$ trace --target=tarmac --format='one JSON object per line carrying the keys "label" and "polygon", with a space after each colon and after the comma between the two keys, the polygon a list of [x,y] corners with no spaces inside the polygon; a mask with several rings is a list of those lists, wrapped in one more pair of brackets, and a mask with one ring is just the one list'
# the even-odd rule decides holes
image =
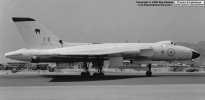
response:
{"label": "tarmac", "polygon": [[153,73],[153,77],[145,77],[144,72],[137,73],[135,72],[106,72],[106,77],[100,79],[94,78],[83,79],[79,76],[79,72],[61,73],[55,73],[39,72],[41,73],[33,72],[28,73],[14,73],[0,74],[0,100],[57,100],[55,99],[62,100],[205,100],[205,72],[192,72],[188,73],[184,72],[170,73]]}

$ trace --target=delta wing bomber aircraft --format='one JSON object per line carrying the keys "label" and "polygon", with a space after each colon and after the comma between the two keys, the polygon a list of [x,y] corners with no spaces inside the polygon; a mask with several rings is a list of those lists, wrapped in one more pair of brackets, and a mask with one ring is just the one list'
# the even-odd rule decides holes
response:
{"label": "delta wing bomber aircraft", "polygon": [[[174,61],[191,60],[199,57],[200,55],[198,52],[192,49],[182,46],[176,44],[172,41],[164,41],[153,43],[102,43],[98,44],[94,43],[72,43],[64,42],[51,32],[49,31],[35,20],[31,18],[19,17],[12,17],[13,21],[20,32],[22,36],[26,43],[27,47],[16,51],[10,52],[5,54],[5,57],[16,60],[32,62],[33,63],[38,63],[45,62],[49,63],[51,62],[55,63],[70,62],[83,62],[84,71],[80,73],[82,77],[90,77],[89,67],[87,66],[87,62],[92,62],[92,65],[98,69],[92,76],[104,76],[102,69],[103,64],[104,60],[108,60],[110,62],[110,66],[115,66],[115,67],[123,65],[123,60],[130,60],[134,62],[143,61]],[[146,73],[146,76],[152,76],[151,67],[151,63],[147,64],[148,70]]]}

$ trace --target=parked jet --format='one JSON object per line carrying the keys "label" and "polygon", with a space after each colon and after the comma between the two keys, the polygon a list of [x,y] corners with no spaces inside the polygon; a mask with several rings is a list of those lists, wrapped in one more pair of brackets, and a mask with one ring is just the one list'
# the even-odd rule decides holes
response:
{"label": "parked jet", "polygon": [[[93,76],[104,76],[102,69],[103,64],[104,60],[109,60],[110,66],[114,66],[114,67],[123,65],[123,60],[132,60],[133,62],[142,61],[172,61],[191,60],[199,57],[200,55],[198,52],[192,49],[182,46],[176,44],[172,41],[164,41],[153,43],[100,43],[102,44],[96,43],[71,43],[65,42],[60,39],[55,35],[49,31],[35,20],[31,18],[13,17],[13,21],[16,25],[26,43],[27,47],[16,51],[10,52],[5,54],[5,57],[12,59],[23,61],[28,61],[33,63],[50,62],[60,63],[63,62],[83,62],[84,71],[80,75],[84,77],[91,76],[86,62],[92,62],[92,65],[98,69],[98,72],[94,73]],[[152,76],[151,68],[151,64],[148,64],[148,71],[146,72],[146,76]]]}

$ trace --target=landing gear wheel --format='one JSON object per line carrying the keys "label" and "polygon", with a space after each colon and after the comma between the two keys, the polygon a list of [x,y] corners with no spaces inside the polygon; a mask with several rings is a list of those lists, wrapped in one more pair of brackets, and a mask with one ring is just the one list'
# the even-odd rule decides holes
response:
{"label": "landing gear wheel", "polygon": [[93,73],[93,77],[97,77],[98,75],[98,73]]}
{"label": "landing gear wheel", "polygon": [[100,73],[100,76],[103,77],[105,76],[104,73]]}
{"label": "landing gear wheel", "polygon": [[96,67],[97,71],[98,72],[93,73],[93,78],[103,78],[105,76],[103,72],[103,65],[104,59],[101,59],[98,57],[97,56],[95,61],[93,61],[93,66]]}
{"label": "landing gear wheel", "polygon": [[81,72],[81,77],[84,77],[89,78],[90,76],[90,72],[89,71],[87,72]]}
{"label": "landing gear wheel", "polygon": [[148,67],[148,71],[146,72],[146,76],[149,77],[153,76],[152,75],[151,68],[152,67],[151,64],[148,64],[147,67]]}
{"label": "landing gear wheel", "polygon": [[147,71],[146,74],[147,77],[151,77],[152,76],[152,72],[151,71]]}
{"label": "landing gear wheel", "polygon": [[105,76],[103,72],[99,73],[93,73],[93,76],[94,78],[103,77]]}
{"label": "landing gear wheel", "polygon": [[[81,77],[84,78],[89,78],[90,77],[90,73],[88,69],[90,68],[88,66],[87,63],[86,59],[83,63],[83,66],[84,70],[85,71],[81,72]],[[87,57],[84,58],[87,59]]]}

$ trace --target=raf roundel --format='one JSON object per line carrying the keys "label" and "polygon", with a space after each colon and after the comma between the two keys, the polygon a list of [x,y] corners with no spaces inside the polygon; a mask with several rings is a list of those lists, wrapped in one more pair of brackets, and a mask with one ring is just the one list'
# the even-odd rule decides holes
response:
{"label": "raf roundel", "polygon": [[167,52],[167,53],[169,56],[173,56],[175,54],[175,50],[173,48],[169,48]]}

